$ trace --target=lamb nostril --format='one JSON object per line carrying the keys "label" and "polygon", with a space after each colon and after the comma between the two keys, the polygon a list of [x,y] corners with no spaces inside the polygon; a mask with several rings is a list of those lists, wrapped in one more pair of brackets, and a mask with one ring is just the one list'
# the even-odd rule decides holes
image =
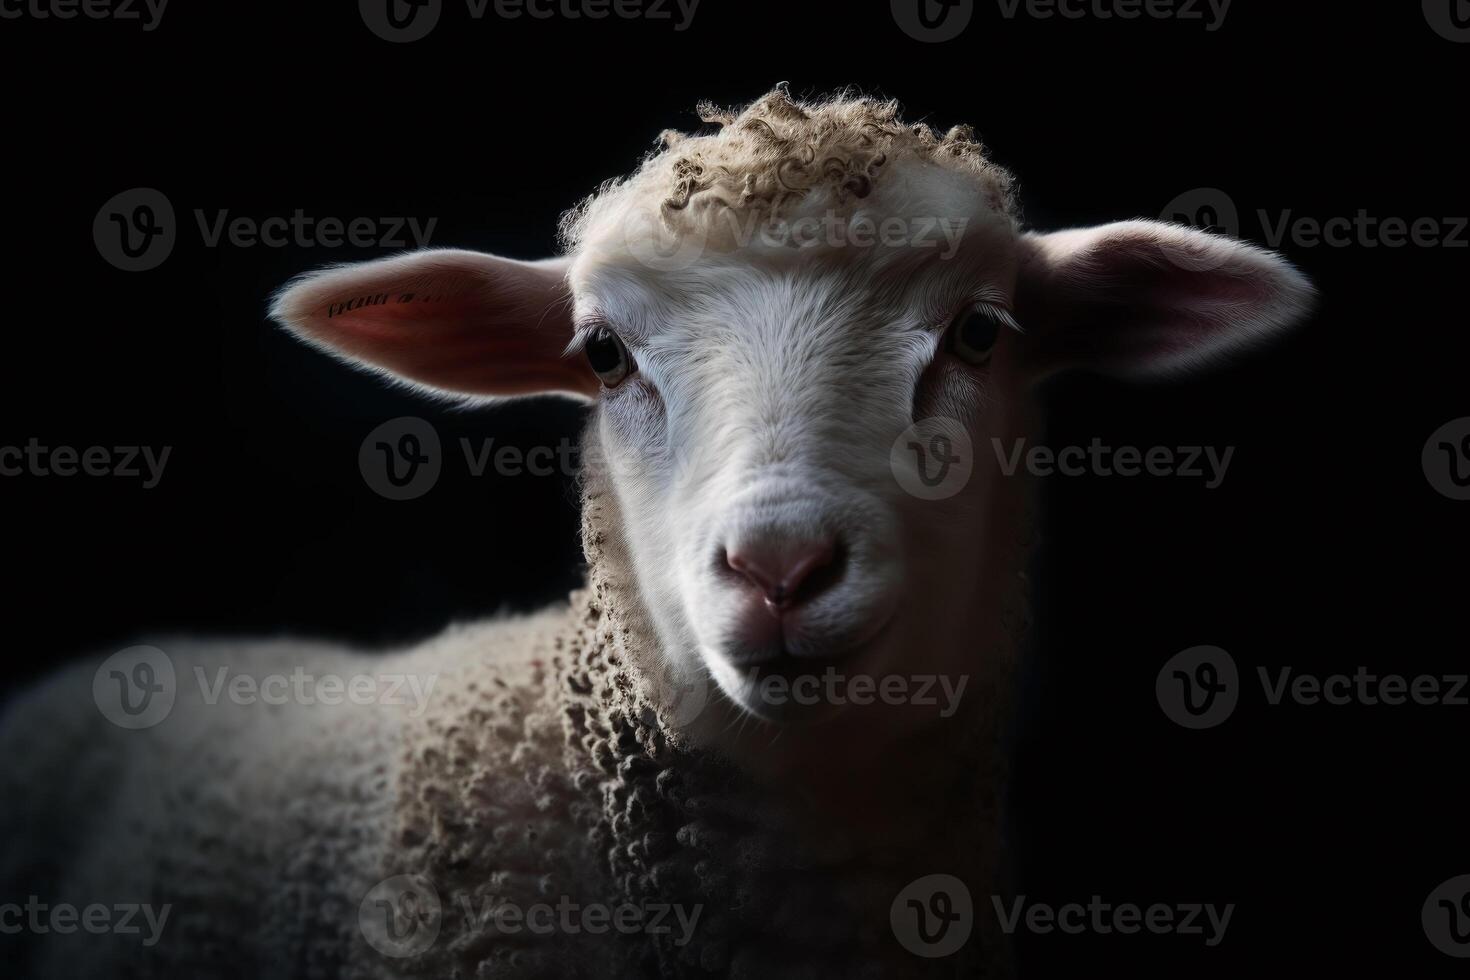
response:
{"label": "lamb nostril", "polygon": [[810,541],[760,543],[739,547],[726,553],[727,565],[762,591],[769,609],[780,611],[813,596],[827,587],[836,577],[831,573],[835,567],[838,550],[834,538]]}

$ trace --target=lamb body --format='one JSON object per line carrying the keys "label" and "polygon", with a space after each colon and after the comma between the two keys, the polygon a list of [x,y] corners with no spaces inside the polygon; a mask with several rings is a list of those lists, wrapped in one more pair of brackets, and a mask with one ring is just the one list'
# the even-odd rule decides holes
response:
{"label": "lamb body", "polygon": [[[145,948],[131,935],[25,934],[23,951],[38,975],[445,976],[455,977],[1004,975],[1010,960],[987,899],[1005,890],[1000,816],[1012,671],[1026,616],[1022,578],[1031,525],[1026,484],[971,452],[962,487],[928,495],[923,449],[950,459],[950,445],[905,428],[942,417],[952,438],[981,446],[1034,436],[1028,387],[1057,368],[1176,371],[1265,336],[1303,313],[1311,290],[1288,265],[1262,251],[1190,230],[1141,221],[1048,235],[1020,232],[1007,177],[962,127],[943,135],[899,122],[894,105],[847,97],[802,105],[779,89],[738,115],[707,111],[719,134],[666,139],[630,180],[608,184],[566,221],[567,257],[530,263],[449,250],[417,253],[307,276],[279,297],[272,314],[309,343],[432,393],[494,398],[552,392],[598,401],[584,436],[583,529],[589,584],[565,606],[530,617],[457,627],[409,651],[378,657],[298,643],[163,643],[180,681],[170,716],[148,730],[123,731],[96,710],[93,663],[68,670],[9,709],[0,732],[5,796],[3,897],[44,893],[51,902],[144,902],[172,908],[160,942]],[[749,671],[817,671],[820,666],[879,677],[926,674],[966,680],[958,710],[947,716],[913,703],[793,713],[765,702]],[[434,682],[422,705],[208,703],[193,673],[399,673]],[[961,879],[974,897],[976,934],[949,956],[917,957],[898,937],[904,887],[936,871]],[[965,232],[951,262],[911,243],[864,246],[749,237],[750,225],[821,217],[858,221],[953,219]],[[679,911],[625,928],[537,930],[513,916],[541,906]]]}
{"label": "lamb body", "polygon": [[[842,775],[872,780],[880,798],[893,796],[893,818],[927,808],[928,832],[908,823],[919,850],[851,838],[812,822],[836,803],[809,809],[742,775],[726,760],[688,747],[658,716],[669,710],[637,666],[656,657],[651,634],[627,585],[629,572],[605,487],[587,490],[584,542],[591,563],[588,588],[534,616],[462,624],[399,654],[375,655],[297,641],[163,641],[178,676],[177,699],[165,722],[141,731],[119,730],[93,704],[96,661],[81,661],[12,706],[0,736],[4,767],[6,863],[0,870],[7,896],[46,894],[51,904],[146,904],[165,911],[159,943],[144,947],[141,935],[38,934],[27,937],[34,976],[465,977],[914,975],[927,965],[886,942],[888,903],[910,877],[919,852],[956,868],[952,832],[962,829],[977,857],[995,826],[1000,764],[975,726],[931,768],[884,758]],[[399,675],[430,679],[427,711],[410,704],[237,703],[227,696],[205,699],[221,670],[260,678],[303,669],[316,676]],[[395,882],[434,903],[417,927],[436,934],[426,947],[410,937],[373,946],[364,928],[362,906],[377,885]],[[537,931],[497,913],[568,902],[640,912],[629,933]],[[957,829],[949,808],[930,809],[936,775],[948,796],[983,790]],[[925,773],[922,809],[888,765]],[[974,763],[953,781],[955,760]],[[57,779],[60,758],[72,768]]]}

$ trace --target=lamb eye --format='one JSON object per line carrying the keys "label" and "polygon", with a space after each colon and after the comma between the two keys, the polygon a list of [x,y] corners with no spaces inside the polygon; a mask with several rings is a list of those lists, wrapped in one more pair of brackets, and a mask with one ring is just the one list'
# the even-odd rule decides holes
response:
{"label": "lamb eye", "polygon": [[950,351],[967,363],[978,366],[987,363],[998,338],[1002,322],[998,315],[987,307],[978,306],[967,308],[956,317],[948,330],[947,346]]}
{"label": "lamb eye", "polygon": [[635,366],[631,355],[622,341],[612,330],[606,327],[597,327],[586,342],[585,351],[590,365],[606,387],[614,388],[634,371]]}

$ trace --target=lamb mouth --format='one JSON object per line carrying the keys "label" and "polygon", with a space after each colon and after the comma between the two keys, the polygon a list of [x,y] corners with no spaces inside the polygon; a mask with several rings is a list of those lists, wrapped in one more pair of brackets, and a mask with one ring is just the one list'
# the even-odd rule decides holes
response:
{"label": "lamb mouth", "polygon": [[812,723],[826,720],[843,712],[848,704],[826,697],[830,685],[870,673],[874,652],[888,632],[890,619],[868,634],[859,645],[846,648],[840,656],[832,657],[793,654],[783,646],[774,656],[738,663],[716,655],[712,664],[712,674],[731,701],[744,712],[769,722],[786,723]]}

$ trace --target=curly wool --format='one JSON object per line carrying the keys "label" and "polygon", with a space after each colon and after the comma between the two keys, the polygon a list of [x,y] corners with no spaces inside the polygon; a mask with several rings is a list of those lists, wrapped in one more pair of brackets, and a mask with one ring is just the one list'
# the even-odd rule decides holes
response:
{"label": "curly wool", "polygon": [[797,102],[782,85],[742,110],[725,110],[703,102],[697,107],[701,121],[721,127],[711,135],[692,135],[670,130],[661,134],[662,148],[649,156],[635,174],[623,181],[611,181],[563,218],[562,238],[568,252],[574,252],[603,214],[631,207],[657,213],[668,230],[680,233],[706,228],[716,216],[734,211],[769,220],[781,218],[794,204],[820,195],[828,207],[842,209],[866,198],[897,161],[911,159],[937,165],[971,180],[991,210],[1014,217],[1016,208],[1011,174],[990,160],[970,126],[956,126],[941,134],[924,123],[903,123],[898,102],[842,93],[817,102]]}
{"label": "curly wool", "polygon": [[[921,960],[894,944],[887,917],[894,895],[920,874],[944,867],[985,888],[997,882],[999,807],[1006,769],[1001,745],[1009,713],[1013,646],[998,653],[971,693],[969,716],[938,753],[921,738],[899,750],[905,765],[875,772],[917,816],[905,839],[881,845],[847,836],[843,826],[804,827],[789,786],[763,786],[725,758],[685,743],[649,682],[660,654],[635,588],[615,498],[594,465],[583,491],[583,544],[590,565],[588,587],[576,595],[562,629],[536,651],[545,655],[522,685],[480,685],[435,713],[422,731],[405,738],[398,862],[386,872],[417,872],[451,892],[473,896],[476,907],[551,902],[566,894],[611,906],[679,905],[701,911],[693,941],[680,945],[675,935],[561,936],[535,943],[490,934],[465,920],[447,921],[435,947],[414,963],[414,974],[463,977],[696,976],[756,977],[1005,975],[1005,942],[987,921],[970,949],[942,961]],[[1006,611],[1013,640],[1025,627],[1024,594],[1019,587]]]}
{"label": "curly wool", "polygon": [[[166,723],[138,733],[112,727],[91,702],[92,663],[79,665],[16,706],[0,728],[0,787],[11,802],[0,816],[0,831],[9,843],[0,870],[3,892],[77,903],[146,902],[174,909],[161,942],[145,949],[130,936],[29,936],[18,957],[37,976],[440,977],[444,978],[929,976],[1004,975],[1005,945],[988,915],[966,949],[941,961],[916,958],[893,941],[888,905],[909,880],[942,868],[983,889],[997,881],[999,812],[1013,648],[994,651],[938,750],[929,732],[896,746],[894,758],[874,761],[869,778],[906,814],[900,838],[873,841],[836,820],[812,827],[789,784],[764,784],[731,761],[684,741],[651,680],[660,654],[634,585],[615,498],[594,468],[584,489],[584,545],[590,566],[588,586],[566,606],[529,617],[457,627],[409,651],[377,658],[301,643],[168,644],[180,677],[225,666],[242,673],[388,670],[439,679],[423,714],[388,706],[208,703],[186,682]],[[506,931],[489,917],[496,909],[556,905],[564,898],[584,907],[677,905],[700,914],[688,942],[677,932]],[[430,883],[441,901],[434,942],[399,959],[371,947],[359,926],[359,911],[377,883],[407,873]],[[1009,613],[1016,633],[1024,622],[1017,605]]]}

